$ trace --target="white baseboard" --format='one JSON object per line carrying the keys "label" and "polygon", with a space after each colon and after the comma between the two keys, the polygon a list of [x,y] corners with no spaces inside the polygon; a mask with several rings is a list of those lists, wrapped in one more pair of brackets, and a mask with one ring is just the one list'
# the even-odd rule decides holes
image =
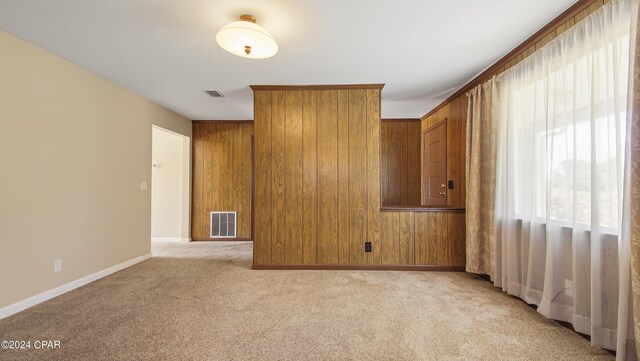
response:
{"label": "white baseboard", "polygon": [[43,302],[58,296],[109,275],[143,261],[152,257],[150,253],[124,262],[73,281],[63,285],[7,306],[0,309],[0,319],[7,317]]}
{"label": "white baseboard", "polygon": [[182,238],[181,241],[186,243],[191,242],[192,239],[190,238]]}
{"label": "white baseboard", "polygon": [[187,242],[190,240],[178,237],[152,237],[151,240],[153,242]]}

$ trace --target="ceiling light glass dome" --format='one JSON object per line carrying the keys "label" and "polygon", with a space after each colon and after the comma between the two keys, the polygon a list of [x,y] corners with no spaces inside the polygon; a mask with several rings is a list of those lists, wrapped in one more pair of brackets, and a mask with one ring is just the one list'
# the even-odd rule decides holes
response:
{"label": "ceiling light glass dome", "polygon": [[272,35],[266,30],[255,23],[255,16],[244,14],[240,16],[240,21],[231,23],[222,28],[216,35],[216,40],[220,47],[232,54],[246,58],[257,59],[263,59],[271,57],[276,54],[278,50],[278,46]]}

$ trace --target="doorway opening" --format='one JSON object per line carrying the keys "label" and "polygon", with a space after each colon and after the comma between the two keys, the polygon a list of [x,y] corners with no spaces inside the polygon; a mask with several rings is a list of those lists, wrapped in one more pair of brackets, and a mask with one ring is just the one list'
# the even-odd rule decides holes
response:
{"label": "doorway opening", "polygon": [[151,189],[151,239],[152,245],[156,242],[190,242],[190,138],[181,134],[153,125],[152,130],[152,166]]}

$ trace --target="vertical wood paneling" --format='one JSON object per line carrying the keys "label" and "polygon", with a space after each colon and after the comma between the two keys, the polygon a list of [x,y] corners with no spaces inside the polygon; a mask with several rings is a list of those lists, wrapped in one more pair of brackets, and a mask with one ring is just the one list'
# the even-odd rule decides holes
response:
{"label": "vertical wood paneling", "polygon": [[394,156],[390,156],[388,160],[389,166],[388,202],[392,205],[402,205],[402,190],[403,186],[402,181],[402,163],[406,162],[406,144],[403,145],[402,134],[402,130],[400,124],[392,124],[389,128],[389,151],[394,152]]}
{"label": "vertical wood paneling", "polygon": [[[243,211],[242,192],[242,180],[248,178],[242,178],[243,176],[241,169],[235,166],[242,163],[242,151],[243,145],[244,128],[242,124],[240,124],[234,128],[236,129],[230,127],[230,145],[232,161],[231,162],[231,176],[230,191],[231,195],[229,203],[229,210],[235,210],[239,213]],[[236,225],[237,229],[237,234],[243,230],[238,221]]]}
{"label": "vertical wood paneling", "polygon": [[253,124],[249,123],[193,123],[193,150],[192,239],[197,240],[210,240],[209,211],[237,211],[237,237],[247,239],[251,237],[251,211],[250,207],[251,159],[250,139],[253,132]]}
{"label": "vertical wood paneling", "polygon": [[284,91],[273,91],[272,108],[272,124],[271,133],[272,143],[271,147],[272,159],[271,173],[272,179],[271,183],[272,211],[272,237],[271,262],[279,264],[285,263],[286,254],[285,249],[287,233],[285,217],[286,208],[286,194],[285,190],[286,168],[286,103]]}
{"label": "vertical wood paneling", "polygon": [[302,123],[302,91],[285,92],[286,116],[286,136],[285,143],[286,167],[285,183],[286,201],[285,206],[286,211],[284,214],[286,229],[285,250],[286,252],[285,263],[301,264],[303,260],[302,237],[303,213],[303,153],[302,144],[303,140]]}
{"label": "vertical wood paneling", "polygon": [[193,199],[192,204],[191,225],[192,239],[201,236],[202,224],[204,220],[203,184],[204,158],[203,150],[204,146],[203,142],[197,140],[202,139],[204,130],[203,128],[194,123],[192,135],[193,137],[192,145],[193,149],[192,154],[192,197]]}
{"label": "vertical wood paneling", "polygon": [[427,240],[429,236],[428,221],[428,214],[424,213],[414,213],[415,234],[414,255],[415,264],[426,264],[426,246]]}
{"label": "vertical wood paneling", "polygon": [[444,258],[441,260],[442,264],[465,266],[465,213],[456,213],[452,212],[450,213],[446,213],[448,226],[448,230],[447,239],[443,242],[443,246],[448,248],[449,258]]}
{"label": "vertical wood paneling", "polygon": [[337,170],[337,90],[320,90],[318,94],[317,104],[318,112],[317,126],[318,136],[317,152],[318,160],[318,255],[318,264],[333,264],[338,262],[337,220],[336,216],[338,212],[337,193],[338,189]]}
{"label": "vertical wood paneling", "polygon": [[223,189],[224,195],[220,206],[222,210],[231,211],[233,206],[233,196],[232,192],[233,188],[233,165],[234,152],[228,150],[233,149],[232,144],[232,124],[226,124],[222,127],[223,141],[220,145],[222,147],[217,149],[219,154],[221,155],[222,165],[221,176],[219,180],[220,182],[219,186]]}
{"label": "vertical wood paneling", "polygon": [[380,89],[368,89],[364,98],[359,100],[366,104],[367,146],[367,155],[366,159],[367,169],[366,177],[367,181],[368,211],[368,241],[372,242],[373,250],[373,254],[369,253],[368,263],[381,264],[380,242],[381,236],[380,187],[379,177],[380,173],[380,143],[379,139],[380,135]]}
{"label": "vertical wood paneling", "polygon": [[350,262],[349,253],[350,255],[350,224],[349,209],[350,205],[349,190],[350,179],[349,174],[350,135],[349,130],[349,93],[346,91],[338,91],[337,97],[338,155],[338,212],[337,216],[338,220],[338,249],[339,251],[338,262],[345,264]]}
{"label": "vertical wood paneling", "polygon": [[303,93],[303,184],[303,263],[308,264],[317,264],[317,258],[317,161],[317,148],[316,141],[317,137],[316,118],[317,112],[316,101],[317,91],[308,91]]}
{"label": "vertical wood paneling", "polygon": [[349,102],[349,169],[348,190],[349,202],[349,236],[351,248],[350,255],[350,263],[357,264],[362,264],[367,263],[366,256],[363,252],[364,248],[364,244],[367,240],[367,165],[366,161],[367,157],[367,125],[365,112],[366,108],[366,94],[364,90],[349,90],[347,91],[340,91],[348,95]]}
{"label": "vertical wood paneling", "polygon": [[234,183],[239,189],[237,196],[238,198],[236,204],[239,204],[238,218],[239,230],[238,235],[242,237],[251,238],[251,139],[253,135],[253,123],[246,123],[242,125],[242,132],[241,139],[242,145],[238,153],[239,158],[235,167],[238,171],[237,175],[234,179]]}
{"label": "vertical wood paneling", "polygon": [[401,161],[399,165],[400,181],[400,204],[408,204],[408,123],[404,122],[398,123],[399,133],[398,131],[399,148],[399,152],[401,156]]}
{"label": "vertical wood paneling", "polygon": [[271,185],[272,175],[271,146],[272,92],[260,91],[255,91],[254,96],[255,111],[254,114],[254,130],[255,134],[254,141],[255,148],[254,155],[255,163],[254,167],[255,171],[253,212],[254,216],[254,263],[259,264],[267,264],[272,263],[271,258],[271,227],[272,223],[271,210],[272,210]]}
{"label": "vertical wood paneling", "polygon": [[406,205],[414,206],[420,205],[421,201],[421,186],[420,182],[421,172],[420,154],[421,142],[421,124],[418,122],[412,122],[407,124],[407,186],[408,192]]}
{"label": "vertical wood paneling", "polygon": [[387,205],[417,206],[421,204],[420,167],[420,147],[421,127],[420,122],[412,121],[383,121],[380,126],[381,168],[381,174],[382,204]]}
{"label": "vertical wood paneling", "polygon": [[430,244],[436,247],[430,250],[435,254],[435,261],[437,265],[442,265],[452,258],[451,249],[448,245],[449,236],[449,229],[448,214],[443,212],[437,212],[433,214],[435,217],[435,222],[432,223],[434,227],[433,231],[435,232],[436,237],[435,241]]}
{"label": "vertical wood paneling", "polygon": [[437,212],[424,212],[420,213],[416,213],[415,222],[415,226],[416,232],[415,236],[416,248],[416,264],[437,265],[437,239],[436,230]]}
{"label": "vertical wood paneling", "polygon": [[381,216],[382,225],[381,230],[381,256],[382,264],[400,264],[400,228],[399,230],[400,222],[400,212],[383,212]]}
{"label": "vertical wood paneling", "polygon": [[414,264],[414,212],[399,212],[399,257],[398,264]]}
{"label": "vertical wood paneling", "polygon": [[[416,264],[447,265],[451,262],[459,262],[464,253],[464,243],[460,243],[459,230],[464,228],[464,215],[433,212],[381,212],[380,152],[381,148],[380,91],[368,89],[341,89],[337,90],[306,90],[299,92],[284,90],[256,91],[255,131],[256,136],[255,232],[254,263],[261,264]],[[363,246],[366,241],[372,242],[373,253],[366,253]],[[409,124],[399,138],[408,143]],[[406,183],[410,183],[409,160],[406,167]],[[404,194],[409,198],[408,187]]]}
{"label": "vertical wood paneling", "polygon": [[381,165],[380,176],[382,205],[390,205],[392,204],[389,199],[389,180],[391,171],[390,170],[390,158],[397,154],[397,152],[392,152],[390,146],[390,140],[391,136],[390,129],[393,123],[389,122],[382,122],[380,126],[381,130],[380,129]]}
{"label": "vertical wood paneling", "polygon": [[[216,143],[215,138],[217,135],[216,128],[207,127],[203,133],[204,138],[203,139],[204,169],[205,171],[203,175],[203,190],[205,190],[203,194],[204,201],[207,206],[205,209],[205,215],[212,210],[219,208],[215,201],[214,192],[206,191],[208,190],[219,189],[215,187],[214,179],[217,177],[217,172],[209,171],[210,170],[215,169],[216,155],[214,152],[214,147]],[[204,239],[208,239],[210,235],[209,221],[205,220],[201,225],[200,234]]]}

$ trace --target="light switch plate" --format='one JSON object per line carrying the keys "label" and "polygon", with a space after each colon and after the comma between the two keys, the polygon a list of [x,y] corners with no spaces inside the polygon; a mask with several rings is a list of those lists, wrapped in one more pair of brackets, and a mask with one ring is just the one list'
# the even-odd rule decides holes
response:
{"label": "light switch plate", "polygon": [[147,190],[148,186],[147,187],[147,182],[145,181],[141,181],[140,184],[140,189],[143,190]]}

